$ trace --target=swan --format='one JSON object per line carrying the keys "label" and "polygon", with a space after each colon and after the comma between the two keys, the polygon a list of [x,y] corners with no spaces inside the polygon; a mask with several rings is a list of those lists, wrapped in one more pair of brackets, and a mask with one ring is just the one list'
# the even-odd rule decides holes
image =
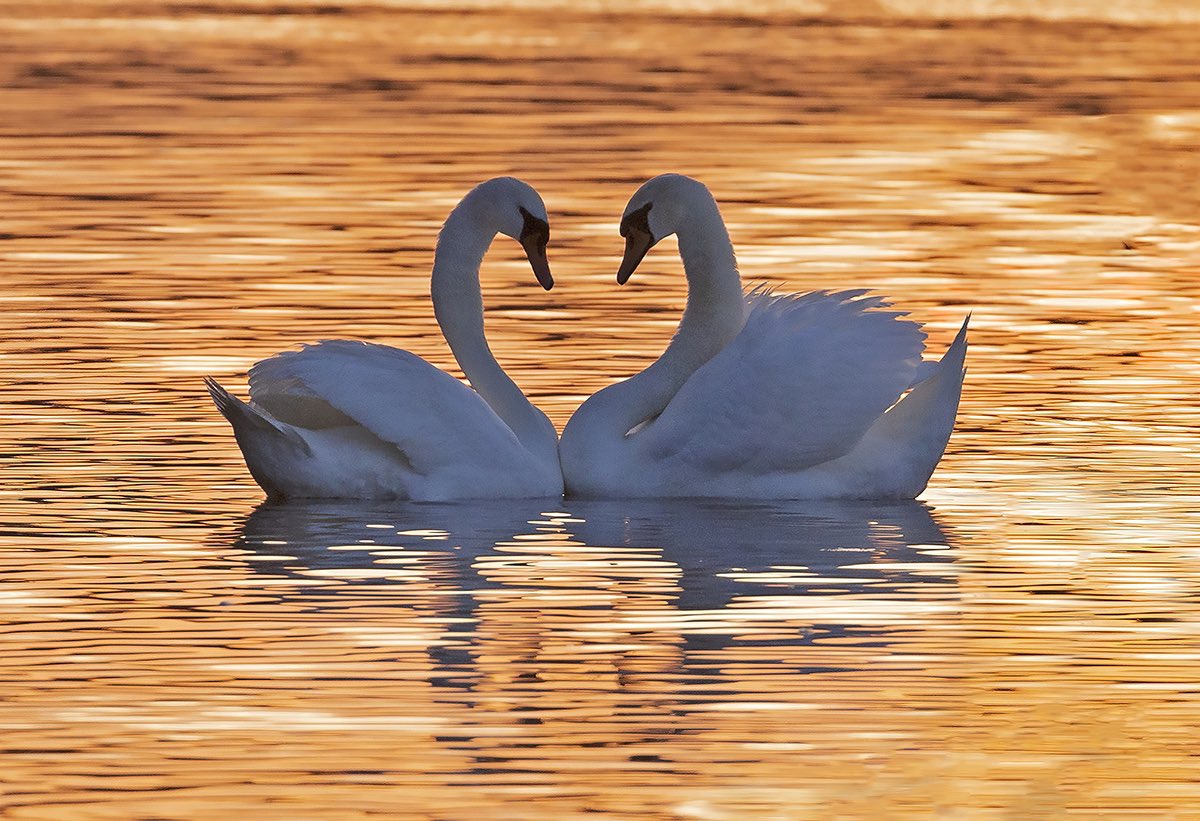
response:
{"label": "swan", "polygon": [[242,402],[209,377],[205,381],[214,403],[229,422],[251,474],[271,499],[311,498],[445,500],[476,498],[554,497],[562,494],[556,431],[545,414],[536,409],[496,361],[485,338],[479,271],[484,255],[497,233],[519,240],[539,282],[548,291],[553,283],[546,256],[549,228],[545,206],[534,188],[514,178],[503,177],[486,181],[469,192],[451,212],[439,233],[431,276],[431,294],[436,320],[471,387],[409,352],[378,344],[347,340],[324,341],[260,361],[249,371],[250,403]]}
{"label": "swan", "polygon": [[627,243],[616,281],[624,285],[654,243],[675,233],[689,288],[686,307],[674,337],[661,357],[645,370],[588,398],[568,421],[559,445],[567,496],[596,497],[632,496],[782,499],[912,499],[922,492],[942,455],[954,423],[964,375],[967,321],[940,362],[922,362],[925,332],[881,298],[859,290],[780,295],[764,288],[743,292],[730,240],[715,199],[702,182],[672,173],[649,180],[632,196],[619,228]]}

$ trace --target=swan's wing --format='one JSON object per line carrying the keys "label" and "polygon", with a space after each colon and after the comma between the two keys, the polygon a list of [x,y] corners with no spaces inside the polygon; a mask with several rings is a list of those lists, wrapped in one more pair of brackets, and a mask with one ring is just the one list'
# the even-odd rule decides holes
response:
{"label": "swan's wing", "polygon": [[458,468],[485,460],[490,463],[511,458],[516,465],[523,451],[514,434],[474,390],[412,353],[387,346],[348,340],[331,340],[277,355],[254,365],[249,376],[251,400],[282,422],[309,430],[355,424],[400,449],[418,473],[427,475],[443,465]]}
{"label": "swan's wing", "polygon": [[895,403],[917,374],[926,336],[919,326],[886,307],[887,303],[860,290],[835,293],[818,292],[797,296],[776,296],[760,290],[748,294],[750,309],[745,327],[733,341],[690,377],[659,417],[635,435],[635,447],[651,460],[677,464],[681,471],[762,473],[800,470],[847,453],[880,415]]}

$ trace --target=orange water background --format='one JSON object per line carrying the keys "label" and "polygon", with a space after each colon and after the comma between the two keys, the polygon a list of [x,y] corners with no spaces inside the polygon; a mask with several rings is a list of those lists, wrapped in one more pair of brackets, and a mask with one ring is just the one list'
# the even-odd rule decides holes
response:
{"label": "orange water background", "polygon": [[[789,11],[780,4],[631,4],[443,10],[368,3],[0,2],[0,450],[0,805],[6,818],[214,818],[249,809],[265,818],[576,818],[863,818],[1200,817],[1194,726],[1200,723],[1200,552],[1197,548],[1197,278],[1200,273],[1200,32],[1186,4],[964,4],[954,17],[883,2]],[[307,340],[348,336],[400,345],[454,371],[427,301],[434,235],[451,205],[476,181],[510,172],[537,186],[551,210],[554,291],[537,289],[515,243],[498,241],[484,265],[489,337],[500,360],[559,427],[589,393],[650,363],[664,347],[686,296],[672,242],[663,242],[624,289],[614,285],[620,209],[639,182],[665,170],[701,177],[721,200],[745,278],[791,289],[873,287],[927,325],[938,353],[970,310],[973,344],[957,430],[928,491],[916,505],[537,504],[266,508],[199,379],[210,373],[241,393],[252,362]]]}

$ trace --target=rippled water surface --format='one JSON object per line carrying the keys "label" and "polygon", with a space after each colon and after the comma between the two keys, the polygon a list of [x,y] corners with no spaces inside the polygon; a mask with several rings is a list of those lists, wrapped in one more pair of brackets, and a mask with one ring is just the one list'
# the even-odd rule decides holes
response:
{"label": "rippled water surface", "polygon": [[[0,2],[0,450],[0,814],[13,819],[204,819],[251,811],[262,818],[835,818],[1190,818],[1200,816],[1200,590],[1197,284],[1200,280],[1200,31],[1168,0],[1145,4],[1159,16],[1126,26],[1135,5],[1048,3],[1063,14],[956,20],[901,16],[896,3],[846,3],[846,16],[771,16],[746,3],[737,16],[684,16],[663,2],[601,14],[531,8],[453,13],[360,3]],[[515,243],[498,241],[484,266],[490,335],[499,358],[559,426],[589,393],[646,365],[664,348],[685,296],[672,242],[662,243],[623,290],[614,285],[620,209],[640,180],[670,169],[704,178],[721,200],[746,278],[792,289],[873,287],[926,323],[938,352],[970,310],[973,341],[958,428],[925,496],[911,504],[530,503],[266,507],[199,380],[210,373],[244,395],[244,372],[255,360],[314,338],[351,337],[398,344],[454,371],[427,301],[434,234],[451,205],[477,180],[512,172],[537,185],[550,207],[555,291],[537,289]]]}

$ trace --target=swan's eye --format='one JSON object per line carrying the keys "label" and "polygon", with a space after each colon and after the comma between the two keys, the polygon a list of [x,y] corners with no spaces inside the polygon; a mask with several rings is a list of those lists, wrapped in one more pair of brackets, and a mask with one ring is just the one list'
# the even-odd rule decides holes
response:
{"label": "swan's eye", "polygon": [[518,240],[524,245],[532,241],[543,250],[549,242],[549,226],[546,221],[534,216],[523,207],[519,207],[519,211],[523,219],[523,227]]}
{"label": "swan's eye", "polygon": [[654,202],[648,202],[643,206],[625,216],[620,225],[620,235],[627,238],[631,232],[645,235],[652,236],[648,222],[648,214]]}

